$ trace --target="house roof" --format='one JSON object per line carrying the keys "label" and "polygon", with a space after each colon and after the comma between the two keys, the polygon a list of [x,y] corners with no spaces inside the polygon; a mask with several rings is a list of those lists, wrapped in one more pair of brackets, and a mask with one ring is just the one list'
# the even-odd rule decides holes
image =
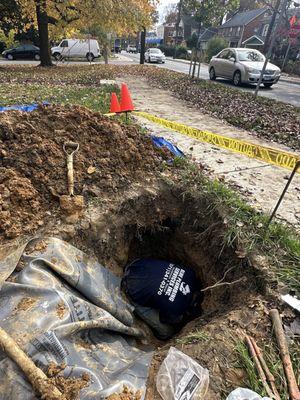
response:
{"label": "house roof", "polygon": [[254,19],[260,15],[268,11],[268,8],[265,8],[261,9],[256,9],[243,12],[236,13],[233,17],[224,23],[220,28],[235,27],[247,25],[249,23]]}
{"label": "house roof", "polygon": [[205,42],[212,38],[214,36],[215,36],[218,30],[219,29],[211,27],[206,29],[205,29],[203,33],[200,35],[199,40],[201,42]]}
{"label": "house roof", "polygon": [[258,45],[263,45],[264,43],[264,38],[261,36],[256,34],[243,41],[242,45],[243,44],[247,44]]}

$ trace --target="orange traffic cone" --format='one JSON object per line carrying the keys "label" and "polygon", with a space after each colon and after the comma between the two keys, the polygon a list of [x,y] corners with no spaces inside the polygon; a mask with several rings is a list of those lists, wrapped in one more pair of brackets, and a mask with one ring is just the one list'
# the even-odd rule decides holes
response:
{"label": "orange traffic cone", "polygon": [[131,98],[129,90],[126,84],[122,83],[121,90],[121,112],[126,112],[133,111],[134,109],[133,103]]}
{"label": "orange traffic cone", "polygon": [[111,95],[110,112],[113,113],[118,113],[122,110],[121,109],[116,93],[113,92]]}

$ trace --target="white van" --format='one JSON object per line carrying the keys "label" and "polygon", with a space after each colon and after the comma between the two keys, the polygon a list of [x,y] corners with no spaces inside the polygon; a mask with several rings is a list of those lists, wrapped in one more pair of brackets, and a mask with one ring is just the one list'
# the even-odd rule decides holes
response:
{"label": "white van", "polygon": [[83,39],[85,40],[77,39],[63,39],[59,45],[59,46],[51,48],[51,52],[53,57],[58,60],[62,58],[72,58],[72,57],[76,58],[80,57],[81,58],[85,58],[89,61],[93,61],[94,58],[100,57],[100,50],[99,45],[97,40],[93,39]]}

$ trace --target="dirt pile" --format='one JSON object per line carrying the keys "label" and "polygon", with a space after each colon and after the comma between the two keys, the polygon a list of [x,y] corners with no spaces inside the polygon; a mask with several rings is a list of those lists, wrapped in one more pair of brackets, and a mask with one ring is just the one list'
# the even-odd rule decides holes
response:
{"label": "dirt pile", "polygon": [[106,400],[141,400],[142,396],[141,392],[139,390],[135,392],[136,391],[131,390],[126,386],[124,384],[123,391],[120,393],[115,393],[109,396],[108,396]]}
{"label": "dirt pile", "polygon": [[[60,390],[63,395],[63,400],[74,400],[78,399],[80,390],[90,385],[90,377],[88,373],[83,373],[81,377],[73,378],[66,378],[63,376],[63,372],[66,367],[66,364],[58,365],[50,362],[47,373],[49,379],[49,383],[53,385]],[[51,400],[51,395],[49,395],[49,399],[47,396],[47,400]]]}
{"label": "dirt pile", "polygon": [[153,146],[151,138],[145,136],[134,126],[121,124],[102,115],[77,106],[48,106],[31,113],[22,113],[14,110],[0,115],[0,238],[13,238],[21,234],[33,232],[59,210],[59,196],[67,193],[67,180],[66,157],[62,145],[67,141],[79,142],[80,148],[74,159],[75,181],[75,194],[100,197],[108,193],[112,195],[129,186],[134,181],[143,181],[163,168],[164,153],[158,150]]}

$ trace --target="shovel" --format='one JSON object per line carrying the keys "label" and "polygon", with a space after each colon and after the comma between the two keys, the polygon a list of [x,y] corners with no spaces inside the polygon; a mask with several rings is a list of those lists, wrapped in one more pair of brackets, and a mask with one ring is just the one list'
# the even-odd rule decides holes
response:
{"label": "shovel", "polygon": [[72,223],[77,221],[82,214],[84,207],[84,201],[83,196],[74,195],[74,171],[73,166],[74,154],[78,152],[79,148],[79,144],[74,142],[65,142],[63,146],[63,150],[66,155],[67,167],[68,189],[68,195],[64,195],[60,196],[60,203],[61,209],[65,212],[66,216],[66,221]]}

